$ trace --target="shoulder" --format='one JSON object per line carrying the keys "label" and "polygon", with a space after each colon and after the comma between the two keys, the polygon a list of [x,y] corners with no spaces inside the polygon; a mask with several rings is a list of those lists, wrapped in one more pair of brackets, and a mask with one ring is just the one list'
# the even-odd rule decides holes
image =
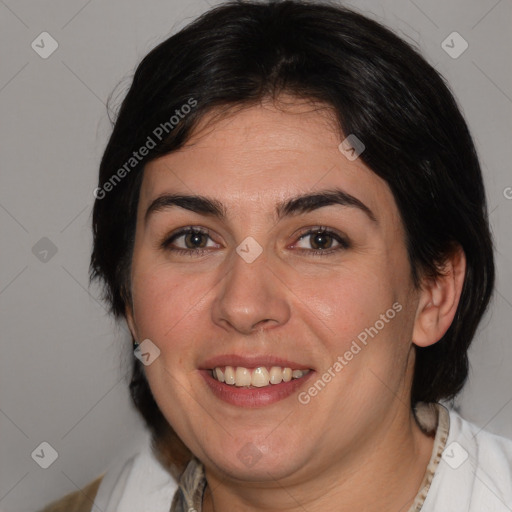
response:
{"label": "shoulder", "polygon": [[39,511],[42,512],[90,512],[95,498],[104,475],[101,475],[82,489],[71,493],[58,500],[53,502]]}
{"label": "shoulder", "polygon": [[465,457],[474,470],[476,478],[486,482],[492,478],[491,487],[508,492],[508,498],[512,501],[512,439],[494,434],[464,419],[454,411],[450,411],[450,421],[454,436],[453,442],[457,442],[466,453],[462,452],[461,455]]}
{"label": "shoulder", "polygon": [[113,511],[138,510],[150,510],[155,511],[168,510],[178,486],[176,481],[167,468],[163,466],[156,456],[153,446],[151,434],[145,430],[131,440],[130,444],[112,460],[105,473],[94,501],[95,510]]}
{"label": "shoulder", "polygon": [[448,512],[464,510],[470,512],[501,512],[510,511],[509,505],[512,501],[512,440],[492,433],[464,419],[455,410],[449,410],[449,434],[425,504],[425,512],[440,510]]}

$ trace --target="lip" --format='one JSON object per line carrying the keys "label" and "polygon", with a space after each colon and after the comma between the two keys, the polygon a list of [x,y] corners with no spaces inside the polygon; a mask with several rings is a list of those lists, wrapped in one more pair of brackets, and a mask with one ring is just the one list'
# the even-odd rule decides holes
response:
{"label": "lip", "polygon": [[210,391],[219,399],[229,404],[240,407],[249,408],[255,408],[267,406],[283,400],[296,392],[307,383],[315,372],[311,371],[302,377],[286,382],[282,382],[278,384],[273,384],[260,388],[252,388],[238,387],[219,382],[210,375],[210,370],[204,369],[199,370],[199,371]]}

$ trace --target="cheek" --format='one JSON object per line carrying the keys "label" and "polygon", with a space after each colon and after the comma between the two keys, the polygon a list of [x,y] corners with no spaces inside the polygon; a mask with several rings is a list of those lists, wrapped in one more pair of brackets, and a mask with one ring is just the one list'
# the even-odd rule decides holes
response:
{"label": "cheek", "polygon": [[[158,268],[150,266],[145,267],[145,270],[139,270],[135,265],[132,280],[132,289],[134,312],[134,318],[140,337],[149,338],[160,346],[165,343],[167,339],[173,338],[173,331],[177,329],[190,313],[200,296],[200,291],[196,289],[191,281],[170,272],[162,267]],[[138,268],[143,269],[142,265]]]}
{"label": "cheek", "polygon": [[304,280],[299,288],[296,283],[294,287],[305,314],[309,311],[308,316],[314,315],[324,326],[329,339],[333,345],[338,345],[341,349],[367,327],[373,326],[386,311],[391,308],[398,296],[391,282],[387,281],[386,272],[379,272],[376,265],[364,268],[347,270],[342,269],[338,272],[319,278]]}

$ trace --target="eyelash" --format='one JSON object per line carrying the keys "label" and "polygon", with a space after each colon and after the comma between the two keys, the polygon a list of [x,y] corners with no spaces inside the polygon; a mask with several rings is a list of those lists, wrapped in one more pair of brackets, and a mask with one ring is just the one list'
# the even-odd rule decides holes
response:
{"label": "eyelash", "polygon": [[[339,247],[320,250],[316,249],[311,250],[299,248],[298,251],[314,256],[329,256],[341,250],[348,249],[350,246],[349,242],[335,232],[322,226],[318,226],[310,229],[302,233],[298,238],[298,242],[307,236],[320,234],[329,236],[339,243]],[[208,236],[211,239],[208,231],[203,228],[189,226],[168,237],[160,244],[161,248],[179,254],[188,255],[192,257],[201,257],[209,250],[204,248],[192,249],[174,248],[170,247],[172,242],[184,235],[191,234],[199,234]]]}

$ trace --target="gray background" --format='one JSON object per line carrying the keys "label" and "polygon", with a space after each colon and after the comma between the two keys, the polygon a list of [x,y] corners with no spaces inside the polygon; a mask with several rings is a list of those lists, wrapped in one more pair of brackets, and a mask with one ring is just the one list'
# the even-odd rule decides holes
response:
{"label": "gray background", "polygon": [[[0,0],[0,128],[1,160],[0,217],[2,236],[0,263],[1,366],[0,371],[0,511],[30,511],[85,484],[101,473],[110,461],[144,428],[128,399],[129,340],[125,326],[115,326],[98,299],[98,289],[88,288],[88,266],[91,243],[90,216],[99,161],[111,129],[104,103],[119,82],[127,85],[134,67],[151,48],[208,8],[207,1],[165,0],[132,1],[68,0]],[[495,298],[471,350],[472,373],[468,385],[458,401],[462,415],[493,432],[512,437],[512,345],[509,334],[512,327],[512,251],[510,223],[512,208],[512,177],[510,170],[512,146],[511,0],[431,1],[407,0],[347,2],[398,31],[406,40],[415,41],[430,62],[447,78],[471,127],[482,161],[497,252],[498,277]],[[48,469],[41,469],[30,456],[43,440],[51,444],[60,456]],[[467,50],[456,60],[448,55],[440,44],[455,30],[470,44]],[[50,58],[42,59],[30,45],[45,30],[60,44]]]}

